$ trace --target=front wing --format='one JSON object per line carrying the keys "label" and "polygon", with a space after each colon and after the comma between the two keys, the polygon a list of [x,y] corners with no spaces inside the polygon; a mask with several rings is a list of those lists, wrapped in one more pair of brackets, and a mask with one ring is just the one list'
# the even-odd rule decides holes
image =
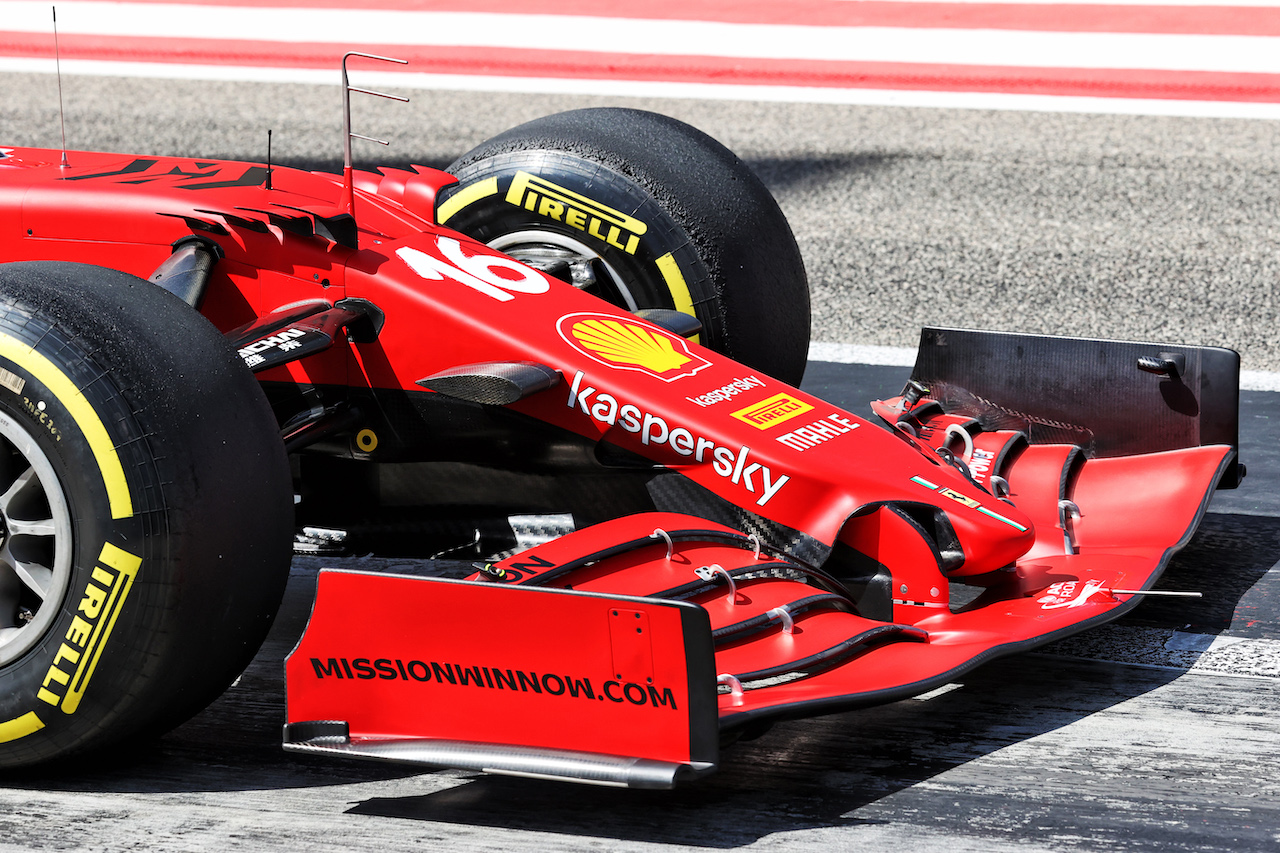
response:
{"label": "front wing", "polygon": [[[1233,447],[1209,446],[1082,461],[1069,446],[1026,447],[1015,461],[993,470],[1037,527],[1036,544],[999,577],[978,579],[977,597],[940,606],[910,598],[910,585],[922,580],[909,546],[878,551],[894,585],[885,619],[860,615],[874,608],[854,594],[855,583],[762,546],[757,538],[698,517],[654,512],[594,525],[484,568],[472,580],[458,581],[322,571],[310,626],[287,662],[288,704],[285,749],[645,788],[664,788],[716,768],[718,736],[756,721],[813,715],[906,698],[950,681],[985,660],[1035,647],[1124,614],[1137,604],[1199,524],[1212,489],[1236,462]],[[851,521],[850,545],[870,549],[865,538],[892,534],[896,516],[874,512]],[[377,619],[352,620],[356,601]],[[1064,515],[1064,490],[1070,481],[1073,512]]]}

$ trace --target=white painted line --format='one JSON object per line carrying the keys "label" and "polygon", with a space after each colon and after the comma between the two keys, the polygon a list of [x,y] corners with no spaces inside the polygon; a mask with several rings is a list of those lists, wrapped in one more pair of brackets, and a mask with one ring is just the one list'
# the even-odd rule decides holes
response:
{"label": "white painted line", "polygon": [[[59,34],[168,39],[194,38],[252,42],[479,47],[501,49],[615,53],[624,45],[627,53],[667,56],[706,56],[817,61],[917,63],[1042,68],[1148,69],[1246,73],[1280,73],[1280,36],[1035,31],[1021,30],[788,25],[547,15],[320,8],[307,9],[224,6],[192,23],[193,6],[180,4],[75,2],[59,3]],[[47,34],[52,27],[48,0],[7,0],[0,30]]]}
{"label": "white painted line", "polygon": [[[910,367],[914,366],[916,350],[909,348],[818,342],[813,342],[810,346],[808,359],[812,361],[836,363]],[[1280,373],[1262,371],[1242,370],[1240,377],[1240,390],[1257,391],[1280,391]]]}
{"label": "white painted line", "polygon": [[851,364],[858,364],[911,367],[915,364],[916,349],[908,348],[832,343],[812,342],[807,357],[811,361]]}
{"label": "white painted line", "polygon": [[[353,82],[411,89],[650,98],[665,98],[919,108],[961,109],[1265,120],[1280,120],[1280,104],[1224,101],[1196,101],[928,91],[660,82],[372,72],[360,70],[352,72]],[[187,80],[339,85],[338,70],[238,66],[176,65],[161,63],[64,60],[61,67],[64,75]],[[0,57],[0,73],[54,73],[54,61]]]}
{"label": "white painted line", "polygon": [[912,698],[916,701],[927,701],[938,697],[963,687],[963,683],[958,682],[954,682],[942,686],[933,690],[920,694]]}
{"label": "white painted line", "polygon": [[1038,654],[1089,659],[1150,668],[1173,669],[1191,673],[1274,680],[1280,678],[1280,640],[1249,638],[1190,633],[1161,628],[1111,624],[1081,633],[1037,650]]}
{"label": "white painted line", "polygon": [[1269,391],[1280,392],[1280,373],[1275,373],[1260,371],[1249,371],[1241,370],[1240,390],[1261,391]]}

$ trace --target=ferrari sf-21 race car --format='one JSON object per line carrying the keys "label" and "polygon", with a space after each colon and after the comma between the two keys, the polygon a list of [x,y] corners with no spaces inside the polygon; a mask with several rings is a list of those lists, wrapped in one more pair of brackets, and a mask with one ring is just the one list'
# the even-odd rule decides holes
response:
{"label": "ferrari sf-21 race car", "polygon": [[[287,662],[286,749],[643,787],[666,787],[715,769],[721,745],[776,721],[896,700],[940,686],[989,658],[1027,649],[1117,617],[1137,605],[1197,526],[1214,487],[1236,485],[1238,356],[1230,350],[927,328],[909,386],[873,406],[879,425],[799,390],[808,344],[809,294],[797,244],[772,196],[740,160],[698,130],[649,112],[596,108],[537,119],[484,143],[449,168],[316,173],[258,163],[20,148],[0,152],[0,766],[28,766],[172,728],[221,694],[253,657],[280,603],[294,547],[429,556],[442,548],[426,527],[465,527],[475,570],[455,580],[324,569],[308,627]],[[523,550],[494,518],[567,513],[576,529]]]}

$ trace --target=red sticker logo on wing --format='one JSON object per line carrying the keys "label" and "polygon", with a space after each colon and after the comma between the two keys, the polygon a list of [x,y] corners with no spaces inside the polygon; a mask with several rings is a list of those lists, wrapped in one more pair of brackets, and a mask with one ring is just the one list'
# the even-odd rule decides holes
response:
{"label": "red sticker logo on wing", "polygon": [[709,361],[691,351],[689,343],[684,339],[643,322],[607,314],[577,313],[562,317],[558,324],[558,331],[563,339],[581,353],[608,367],[644,372],[668,382],[694,375],[710,365]]}

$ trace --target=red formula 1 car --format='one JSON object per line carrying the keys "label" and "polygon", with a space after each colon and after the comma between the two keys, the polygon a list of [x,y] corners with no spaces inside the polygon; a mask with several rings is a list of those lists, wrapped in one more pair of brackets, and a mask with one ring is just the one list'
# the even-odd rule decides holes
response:
{"label": "red formula 1 car", "polygon": [[440,551],[423,527],[520,514],[570,512],[578,529],[517,553],[482,522],[468,527],[483,558],[465,581],[324,570],[308,630],[287,662],[287,749],[660,788],[713,769],[722,742],[777,720],[889,701],[937,687],[988,658],[1023,650],[1116,617],[1137,604],[1197,525],[1213,487],[1236,485],[1238,356],[1230,350],[926,329],[911,385],[874,409],[887,424],[875,424],[798,390],[808,342],[808,294],[797,246],[774,200],[741,161],[706,136],[669,118],[628,110],[583,110],[536,120],[483,143],[450,169],[319,174],[256,163],[0,148],[0,765],[24,766],[174,726],[219,695],[254,655],[280,602],[298,526],[303,546],[323,551],[344,535],[368,552]]}

